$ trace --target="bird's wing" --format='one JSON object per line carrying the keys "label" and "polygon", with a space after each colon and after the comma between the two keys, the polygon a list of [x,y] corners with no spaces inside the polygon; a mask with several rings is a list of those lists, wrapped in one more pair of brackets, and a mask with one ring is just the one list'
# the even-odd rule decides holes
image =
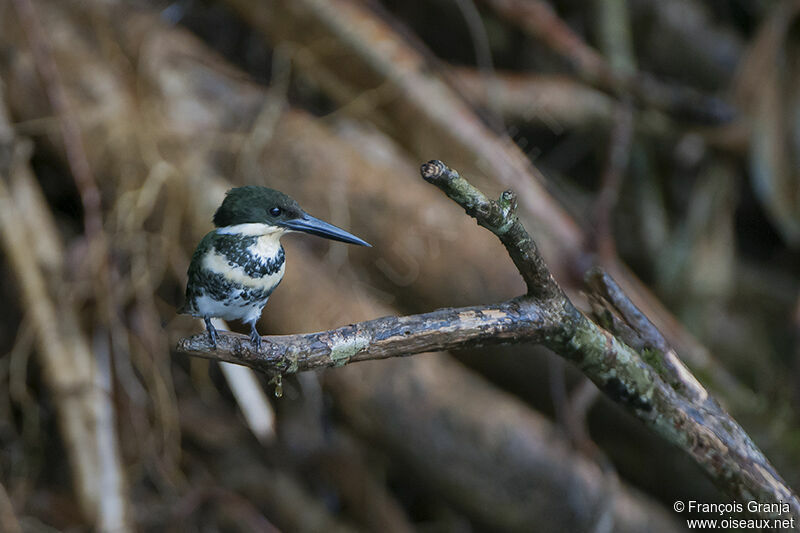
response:
{"label": "bird's wing", "polygon": [[178,314],[193,314],[194,310],[193,303],[193,294],[194,284],[197,283],[197,277],[202,267],[202,263],[203,259],[209,250],[213,247],[216,234],[214,230],[205,235],[196,248],[192,256],[187,274],[188,278],[185,296],[185,302],[177,311]]}

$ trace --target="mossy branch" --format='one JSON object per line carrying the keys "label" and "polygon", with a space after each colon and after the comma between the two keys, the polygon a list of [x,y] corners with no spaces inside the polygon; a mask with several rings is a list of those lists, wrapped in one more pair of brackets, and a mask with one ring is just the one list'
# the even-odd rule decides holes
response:
{"label": "mossy branch", "polygon": [[[222,334],[215,351],[204,334],[181,340],[177,352],[242,364],[272,374],[290,373],[360,361],[487,344],[532,342],[545,345],[574,364],[614,401],[624,406],[664,438],[690,455],[725,493],[741,502],[786,503],[790,509],[782,518],[794,517],[800,525],[800,501],[740,426],[715,401],[685,367],[648,320],[633,307],[610,278],[595,275],[589,280],[634,328],[646,341],[635,349],[585,316],[572,304],[550,274],[534,242],[517,217],[515,195],[508,190],[497,200],[491,200],[440,161],[431,161],[421,166],[422,177],[442,190],[481,225],[494,233],[503,243],[527,285],[527,295],[496,305],[437,310],[431,313],[402,317],[385,317],[319,333],[264,337],[262,351],[255,351],[244,335]],[[765,517],[776,517],[776,513],[766,510],[758,513]],[[634,336],[621,336],[633,343]]]}

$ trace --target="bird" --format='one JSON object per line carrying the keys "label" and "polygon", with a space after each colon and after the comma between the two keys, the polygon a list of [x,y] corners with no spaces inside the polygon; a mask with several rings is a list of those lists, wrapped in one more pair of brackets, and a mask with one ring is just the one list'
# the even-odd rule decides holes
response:
{"label": "bird", "polygon": [[210,318],[237,319],[250,326],[250,341],[257,350],[261,349],[261,338],[256,325],[270,296],[282,280],[286,265],[285,252],[280,240],[286,233],[301,232],[337,241],[370,247],[369,243],[335,226],[306,213],[293,198],[281,192],[267,187],[250,185],[230,189],[212,218],[215,228],[201,240],[191,258],[185,295],[185,302],[178,312],[203,319],[211,345],[216,350],[218,334]]}

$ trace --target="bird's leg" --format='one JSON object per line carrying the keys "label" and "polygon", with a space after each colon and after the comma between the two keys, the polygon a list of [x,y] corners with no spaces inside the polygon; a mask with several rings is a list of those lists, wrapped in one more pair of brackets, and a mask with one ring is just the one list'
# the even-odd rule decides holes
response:
{"label": "bird's leg", "polygon": [[219,336],[216,330],[211,321],[209,316],[204,316],[204,320],[209,337],[210,342],[215,350],[217,346],[217,340]]}
{"label": "bird's leg", "polygon": [[262,339],[256,328],[256,320],[250,323],[251,327],[250,340],[255,347],[257,351],[260,351],[262,343]]}

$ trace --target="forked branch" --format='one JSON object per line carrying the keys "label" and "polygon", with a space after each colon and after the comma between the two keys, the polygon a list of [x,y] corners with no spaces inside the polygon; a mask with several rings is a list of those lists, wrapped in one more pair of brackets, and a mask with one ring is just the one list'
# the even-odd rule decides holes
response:
{"label": "forked branch", "polygon": [[[421,166],[422,177],[441,189],[481,225],[494,233],[503,243],[527,285],[527,295],[496,305],[440,310],[429,313],[404,317],[385,317],[319,333],[263,337],[262,351],[255,351],[244,335],[222,334],[215,351],[204,334],[179,341],[179,353],[243,364],[271,374],[283,374],[368,360],[487,344],[532,342],[543,344],[572,362],[614,401],[624,406],[664,438],[689,454],[724,492],[741,502],[754,501],[769,504],[786,504],[790,510],[782,515],[769,508],[758,510],[762,517],[795,518],[795,525],[800,524],[800,502],[740,426],[715,402],[670,349],[653,340],[657,333],[648,331],[648,350],[637,351],[578,311],[553,279],[532,239],[517,217],[515,195],[508,190],[496,201],[492,201],[441,161],[431,161]],[[607,283],[603,294],[629,322],[648,323],[625,303],[623,296],[613,294],[617,286]]]}

